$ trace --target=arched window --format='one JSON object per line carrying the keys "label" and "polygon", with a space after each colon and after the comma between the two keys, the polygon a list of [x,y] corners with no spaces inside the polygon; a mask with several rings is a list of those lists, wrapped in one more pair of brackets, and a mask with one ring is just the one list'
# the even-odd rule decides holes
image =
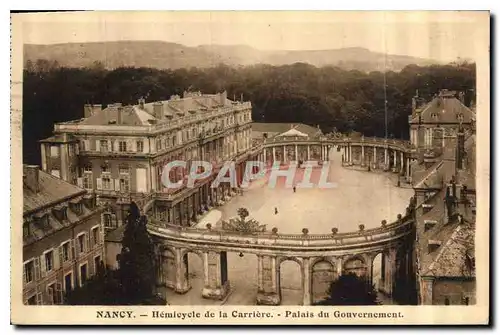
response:
{"label": "arched window", "polygon": [[444,302],[445,305],[450,305],[450,301],[448,297],[445,297]]}

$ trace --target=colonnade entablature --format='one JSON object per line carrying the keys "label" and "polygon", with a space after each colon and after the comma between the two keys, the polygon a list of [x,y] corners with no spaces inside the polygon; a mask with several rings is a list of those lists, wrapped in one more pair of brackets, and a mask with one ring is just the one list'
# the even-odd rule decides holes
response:
{"label": "colonnade entablature", "polygon": [[224,299],[228,293],[230,285],[227,269],[227,252],[234,252],[243,255],[253,254],[257,256],[258,287],[257,303],[276,305],[281,303],[280,276],[280,263],[290,260],[300,265],[303,299],[303,305],[309,305],[321,298],[330,282],[344,273],[353,272],[372,282],[374,258],[380,254],[382,258],[381,282],[378,289],[391,296],[400,275],[396,268],[404,266],[407,277],[410,267],[411,250],[408,246],[413,229],[413,216],[400,217],[396,222],[377,228],[348,233],[337,233],[333,228],[331,234],[308,234],[305,229],[302,234],[280,234],[276,232],[251,233],[247,234],[216,229],[202,229],[171,226],[151,220],[147,228],[155,240],[158,247],[159,271],[157,275],[159,284],[169,287],[180,293],[186,293],[190,288],[188,252],[199,256],[203,264],[203,285],[202,296],[211,299]]}
{"label": "colonnade entablature", "polygon": [[278,161],[284,163],[296,161],[326,161],[330,160],[330,150],[336,147],[338,151],[342,151],[342,164],[345,166],[359,166],[370,171],[375,170],[391,171],[405,178],[407,182],[411,182],[411,163],[416,157],[416,151],[408,141],[393,139],[388,139],[373,137],[361,137],[357,138],[339,137],[334,138],[325,136],[316,138],[302,137],[297,136],[295,137],[276,137],[264,140],[258,145],[263,149],[258,159],[267,163]]}

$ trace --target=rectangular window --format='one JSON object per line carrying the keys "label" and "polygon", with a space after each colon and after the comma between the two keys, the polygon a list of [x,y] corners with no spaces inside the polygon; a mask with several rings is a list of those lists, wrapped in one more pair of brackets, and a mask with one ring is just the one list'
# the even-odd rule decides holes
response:
{"label": "rectangular window", "polygon": [[47,272],[51,271],[53,269],[54,263],[54,257],[53,252],[52,250],[45,253],[45,268]]}
{"label": "rectangular window", "polygon": [[111,214],[105,214],[103,215],[104,225],[106,227],[111,228],[113,227],[112,218]]}
{"label": "rectangular window", "polygon": [[91,189],[93,188],[92,179],[92,175],[90,174],[86,174],[83,178],[83,188],[87,189]]}
{"label": "rectangular window", "polygon": [[31,283],[34,279],[34,262],[33,260],[24,264],[24,275],[25,283]]}
{"label": "rectangular window", "polygon": [[92,173],[92,167],[91,165],[87,165],[83,167],[83,172],[86,173]]}
{"label": "rectangular window", "polygon": [[86,282],[87,278],[87,264],[84,264],[80,266],[80,284],[82,285]]}
{"label": "rectangular window", "polygon": [[70,259],[70,243],[69,241],[62,244],[62,254],[63,262],[69,261]]}
{"label": "rectangular window", "polygon": [[85,252],[85,236],[86,235],[82,234],[78,236],[78,252],[81,253]]}
{"label": "rectangular window", "polygon": [[95,227],[93,228],[92,229],[92,240],[94,244],[95,245],[99,244],[100,240],[99,235],[99,227]]}
{"label": "rectangular window", "polygon": [[127,178],[120,178],[119,183],[120,181],[120,190],[123,192],[128,192],[129,190],[129,179]]}
{"label": "rectangular window", "polygon": [[52,304],[56,304],[58,302],[57,295],[56,287],[55,283],[52,284],[47,286],[47,289],[50,303]]}
{"label": "rectangular window", "polygon": [[144,145],[143,141],[137,141],[137,152],[143,152],[144,149]]}
{"label": "rectangular window", "polygon": [[126,152],[127,150],[127,145],[126,141],[119,141],[119,152]]}
{"label": "rectangular window", "polygon": [[100,140],[100,151],[103,152],[108,152],[109,148],[108,147],[108,141],[106,140]]}
{"label": "rectangular window", "polygon": [[51,157],[59,157],[59,147],[54,145],[53,144],[50,148]]}
{"label": "rectangular window", "polygon": [[111,184],[111,178],[108,176],[103,176],[102,179],[102,187],[104,190],[108,190],[112,189]]}
{"label": "rectangular window", "polygon": [[72,273],[69,273],[65,275],[64,280],[64,290],[67,292],[72,290],[73,286],[72,281]]}

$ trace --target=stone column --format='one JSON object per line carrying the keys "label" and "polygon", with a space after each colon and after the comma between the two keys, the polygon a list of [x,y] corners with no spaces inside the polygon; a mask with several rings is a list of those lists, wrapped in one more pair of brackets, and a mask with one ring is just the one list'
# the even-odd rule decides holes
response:
{"label": "stone column", "polygon": [[373,162],[375,163],[375,167],[377,167],[378,163],[377,165],[377,156],[376,151],[377,153],[377,148],[375,145],[373,148],[374,155],[373,156]]}
{"label": "stone column", "polygon": [[385,265],[385,286],[384,290],[385,292],[388,296],[392,296],[395,282],[396,268],[396,254],[397,250],[393,248],[388,251],[384,257],[386,262]]}
{"label": "stone column", "polygon": [[404,153],[402,152],[400,152],[400,169],[399,171],[401,175],[404,175],[405,174],[404,165],[405,160],[404,159]]}
{"label": "stone column", "polygon": [[309,162],[310,158],[310,145],[307,145],[307,159]]}
{"label": "stone column", "polygon": [[410,160],[411,159],[407,158],[406,163],[406,177],[407,181],[410,181]]}
{"label": "stone column", "polygon": [[303,258],[302,274],[303,292],[303,306],[307,306],[311,305],[312,301],[311,286],[310,259],[308,258]]}
{"label": "stone column", "polygon": [[393,152],[393,171],[396,172],[397,170],[397,154],[395,150]]}
{"label": "stone column", "polygon": [[229,291],[229,282],[227,279],[227,256],[226,252],[216,252],[211,251],[203,253],[204,281],[204,286],[202,292],[202,296],[207,299],[222,300],[226,297]]}
{"label": "stone column", "polygon": [[263,150],[263,155],[264,159],[262,161],[267,163],[267,150],[265,147]]}
{"label": "stone column", "polygon": [[286,162],[287,160],[287,156],[286,145],[283,145],[283,162]]}
{"label": "stone column", "polygon": [[388,157],[388,148],[386,147],[384,151],[384,162],[385,168],[387,168],[389,164],[387,163],[389,162]]}
{"label": "stone column", "polygon": [[280,288],[278,281],[279,275],[275,256],[257,255],[258,259],[258,282],[257,305],[279,305],[281,301]]}
{"label": "stone column", "polygon": [[182,254],[182,249],[175,249],[176,267],[176,276],[175,289],[174,287],[175,292],[183,294],[189,291],[190,287],[188,280],[188,269],[186,265],[187,261],[188,254]]}
{"label": "stone column", "polygon": [[352,146],[353,145],[349,144],[349,165],[353,165],[352,154]]}
{"label": "stone column", "polygon": [[298,147],[296,143],[295,146],[295,161],[296,161],[300,160],[298,158]]}
{"label": "stone column", "polygon": [[372,284],[373,272],[373,256],[371,255],[367,255],[365,256],[366,270],[366,279],[368,283]]}
{"label": "stone column", "polygon": [[362,145],[361,148],[362,149],[361,154],[361,166],[364,166],[365,164],[365,158],[364,145]]}
{"label": "stone column", "polygon": [[272,147],[273,162],[273,164],[276,160],[276,152],[275,147]]}
{"label": "stone column", "polygon": [[324,148],[326,148],[326,161],[329,161],[330,160],[329,157],[330,159],[329,155],[330,151],[330,147],[328,145]]}

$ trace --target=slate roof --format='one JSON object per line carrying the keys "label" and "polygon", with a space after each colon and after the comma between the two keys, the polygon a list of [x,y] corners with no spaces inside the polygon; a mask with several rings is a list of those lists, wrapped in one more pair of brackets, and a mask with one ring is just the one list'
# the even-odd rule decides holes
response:
{"label": "slate roof", "polygon": [[[460,122],[458,116],[462,114],[463,118],[462,123],[471,123],[475,118],[475,113],[464,105],[459,99],[451,95],[443,94],[445,95],[438,96],[434,98],[427,104],[423,107],[418,109],[422,112],[420,112],[420,123],[437,123],[441,124],[454,123],[458,124]],[[409,123],[419,123],[419,113],[416,114]]]}
{"label": "slate roof", "polygon": [[290,129],[294,129],[300,132],[305,134],[310,137],[313,137],[322,133],[318,128],[308,125],[300,123],[267,123],[253,122],[252,125],[252,138],[261,138],[264,133],[268,133],[268,137],[273,137],[280,134],[284,133],[290,130]]}
{"label": "slate roof", "polygon": [[23,183],[23,213],[26,215],[51,204],[55,204],[69,198],[84,194],[85,190],[40,170],[39,171],[39,192],[34,192]]}
{"label": "slate roof", "polygon": [[[124,106],[122,110],[121,121],[120,125],[139,126],[146,126],[150,125],[149,120],[156,120],[156,118],[145,111],[140,109],[136,106]],[[113,122],[117,122],[118,106],[112,105],[98,112],[85,119],[81,120],[80,124],[85,125],[107,125]]]}
{"label": "slate roof", "polygon": [[291,129],[281,134],[277,135],[277,137],[290,137],[290,136],[294,137],[298,136],[299,137],[308,137],[308,135],[302,132],[301,132],[294,128],[295,129]]}

